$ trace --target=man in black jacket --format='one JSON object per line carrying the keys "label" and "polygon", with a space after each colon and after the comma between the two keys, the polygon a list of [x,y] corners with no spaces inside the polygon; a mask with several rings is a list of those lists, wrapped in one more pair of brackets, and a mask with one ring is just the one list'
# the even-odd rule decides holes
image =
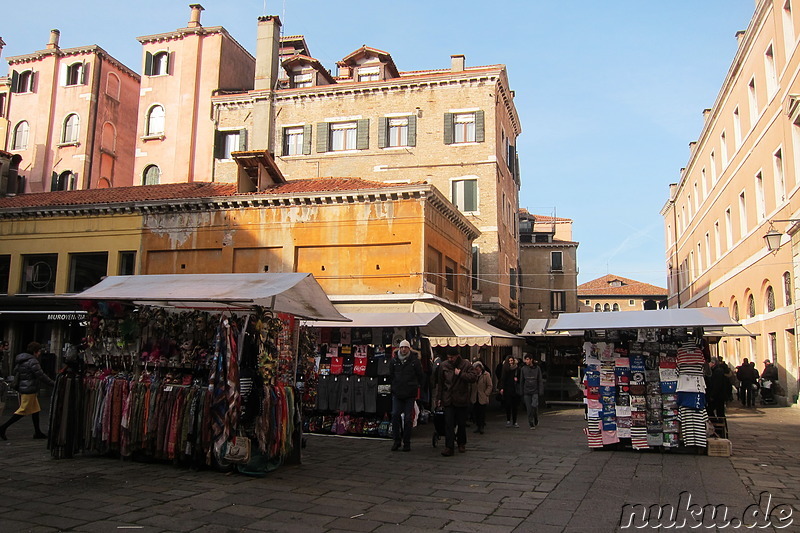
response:
{"label": "man in black jacket", "polygon": [[410,451],[410,443],[414,412],[414,405],[424,378],[422,367],[416,352],[412,351],[408,340],[401,341],[390,366],[390,378],[392,397],[392,423],[394,443],[391,449],[395,451],[399,450],[402,442],[403,451]]}

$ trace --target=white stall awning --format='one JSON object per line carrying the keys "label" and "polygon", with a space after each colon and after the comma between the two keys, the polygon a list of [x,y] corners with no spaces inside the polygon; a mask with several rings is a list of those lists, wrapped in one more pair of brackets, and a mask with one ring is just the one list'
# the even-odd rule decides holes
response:
{"label": "white stall awning", "polygon": [[262,274],[178,274],[119,276],[109,276],[94,286],[78,294],[58,297],[86,300],[122,300],[139,304],[192,309],[246,308],[256,305],[304,318],[346,321],[349,320],[338,312],[311,273],[266,273]]}
{"label": "white stall awning", "polygon": [[452,333],[445,335],[432,335],[422,330],[421,331],[428,339],[432,346],[506,346],[521,345],[525,343],[524,338],[492,326],[482,319],[458,313],[436,303],[421,301],[415,301],[411,308],[416,312],[438,312],[442,314]]}
{"label": "white stall awning", "polygon": [[562,314],[548,324],[547,331],[556,331],[626,329],[651,328],[698,327],[719,329],[729,326],[738,326],[737,322],[731,319],[728,308],[720,307],[705,307],[701,308],[690,308],[668,309],[638,311],[569,313]]}

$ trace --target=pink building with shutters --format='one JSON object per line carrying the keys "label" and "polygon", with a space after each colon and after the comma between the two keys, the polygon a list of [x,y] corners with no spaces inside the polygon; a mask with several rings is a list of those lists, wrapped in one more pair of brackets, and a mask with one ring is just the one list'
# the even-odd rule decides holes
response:
{"label": "pink building with shutters", "polygon": [[214,170],[215,155],[223,159],[230,156],[230,152],[245,148],[246,135],[227,135],[221,144],[223,152],[215,153],[215,139],[220,136],[217,126],[218,118],[211,113],[211,96],[221,93],[247,91],[253,88],[255,72],[255,58],[248,52],[222,27],[203,27],[200,22],[202,6],[193,3],[187,26],[170,32],[138,37],[143,49],[143,72],[141,83],[133,185],[201,181],[215,181]]}
{"label": "pink building with shutters", "polygon": [[19,175],[23,177],[9,192],[40,192],[131,185],[139,80],[139,76],[95,45],[64,49],[59,46],[60,31],[52,30],[46,48],[30,54],[8,58],[10,92],[5,103],[8,128],[5,143],[7,150],[20,158]]}

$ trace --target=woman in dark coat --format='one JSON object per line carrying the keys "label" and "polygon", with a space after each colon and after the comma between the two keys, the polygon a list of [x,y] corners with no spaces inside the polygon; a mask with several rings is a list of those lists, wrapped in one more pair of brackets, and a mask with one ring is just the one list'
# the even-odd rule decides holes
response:
{"label": "woman in dark coat", "polygon": [[506,426],[512,426],[518,428],[517,417],[518,406],[520,401],[520,392],[519,387],[520,371],[518,359],[510,355],[504,364],[499,382],[499,390],[502,396],[502,402],[505,408],[507,420]]}
{"label": "woman in dark coat", "polygon": [[27,347],[27,351],[16,355],[14,373],[15,379],[14,385],[20,396],[20,406],[10,419],[0,426],[0,439],[7,440],[6,429],[26,415],[31,415],[35,431],[33,439],[44,439],[48,436],[40,430],[39,419],[39,413],[41,409],[38,399],[39,382],[42,381],[49,385],[53,385],[54,381],[44,373],[39,362],[39,357],[41,353],[41,345],[36,342],[30,342]]}

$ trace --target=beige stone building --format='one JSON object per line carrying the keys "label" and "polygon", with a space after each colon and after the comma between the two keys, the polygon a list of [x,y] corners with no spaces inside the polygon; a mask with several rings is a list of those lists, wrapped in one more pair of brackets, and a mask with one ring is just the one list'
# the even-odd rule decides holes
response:
{"label": "beige stone building", "polygon": [[[302,36],[279,39],[280,20],[276,17],[261,17],[258,24],[255,89],[237,94],[216,94],[212,99],[212,115],[218,119],[217,132],[247,132],[246,150],[270,152],[287,180],[335,176],[356,176],[370,180],[397,183],[424,181],[437,187],[480,231],[471,265],[460,265],[432,250],[425,251],[426,291],[435,292],[442,278],[465,267],[473,276],[458,282],[471,284],[471,305],[489,316],[496,325],[515,331],[519,328],[517,277],[519,258],[517,231],[519,172],[515,146],[521,127],[504,65],[468,67],[463,56],[452,55],[449,68],[429,71],[399,71],[388,52],[364,46],[338,61],[338,72],[333,76],[312,57]],[[214,180],[238,181],[242,171],[235,157],[215,159]]]}
{"label": "beige stone building", "polygon": [[29,54],[7,58],[10,73],[0,84],[0,107],[2,118],[0,145],[20,159],[18,183],[6,183],[6,192],[41,192],[131,185],[139,85],[139,76],[96,45],[62,49],[59,45],[60,32],[52,29],[46,48]]}
{"label": "beige stone building", "polygon": [[[793,1],[758,0],[747,30],[737,33],[739,47],[714,104],[704,111],[705,122],[696,142],[690,143],[690,157],[677,183],[670,185],[669,198],[661,212],[664,218],[670,307],[728,306],[733,318],[738,320],[755,336],[722,338],[718,349],[726,359],[738,365],[744,357],[756,361],[760,371],[766,358],[778,362],[781,384],[788,389],[788,399],[796,398],[798,374],[797,325],[797,250],[795,233],[800,210],[798,190],[800,134],[800,92],[798,40],[800,33],[800,6]],[[764,236],[771,231],[783,234],[781,245],[773,252],[766,250]]]}
{"label": "beige stone building", "polygon": [[520,260],[520,296],[519,300],[520,314],[524,325],[531,319],[548,319],[557,317],[562,312],[572,313],[578,311],[577,286],[577,253],[578,243],[572,240],[572,219],[531,214],[525,209],[519,209]]}
{"label": "beige stone building", "polygon": [[609,274],[582,284],[577,287],[577,296],[579,303],[579,312],[602,312],[635,311],[658,309],[664,307],[667,299],[667,289],[613,274]]}

